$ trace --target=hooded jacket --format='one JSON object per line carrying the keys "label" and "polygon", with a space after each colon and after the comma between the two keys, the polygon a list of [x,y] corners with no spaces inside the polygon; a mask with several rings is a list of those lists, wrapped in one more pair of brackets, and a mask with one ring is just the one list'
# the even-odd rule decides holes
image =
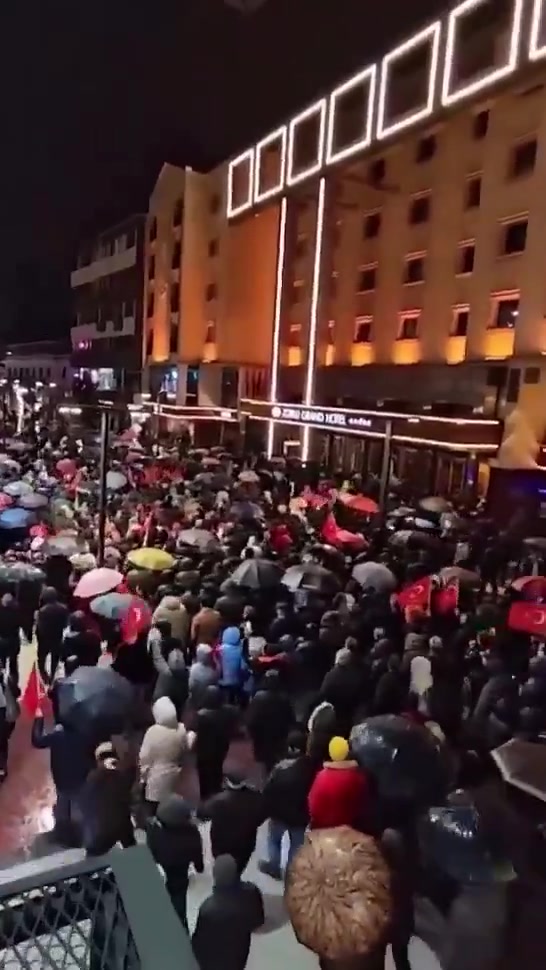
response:
{"label": "hooded jacket", "polygon": [[166,660],[163,656],[160,644],[152,642],[152,658],[158,674],[153,696],[154,702],[163,697],[168,697],[175,706],[179,720],[182,720],[184,710],[188,697],[188,673],[183,652],[176,648],[170,651]]}
{"label": "hooded jacket", "polygon": [[193,708],[198,710],[203,704],[207,687],[215,685],[218,681],[219,677],[219,673],[214,666],[214,657],[212,648],[206,644],[200,644],[197,648],[195,661],[191,666],[189,673],[189,689],[190,697]]}
{"label": "hooded jacket", "polygon": [[141,746],[139,758],[141,777],[145,785],[145,797],[148,801],[159,802],[171,793],[180,773],[183,756],[193,744],[194,736],[192,732],[187,733],[183,724],[178,723],[177,713],[174,705],[168,697],[162,697],[153,704],[152,712],[155,722],[146,732]]}
{"label": "hooded jacket", "polygon": [[193,952],[200,970],[217,970],[219,965],[225,970],[244,970],[247,964],[251,942],[251,934],[264,923],[264,912],[262,895],[255,885],[240,880],[234,860],[229,856],[221,856],[216,859],[213,869],[214,887],[213,892],[201,905],[192,941]]}
{"label": "hooded jacket", "polygon": [[224,687],[238,687],[242,685],[248,673],[248,668],[243,653],[243,648],[240,633],[238,627],[228,627],[224,632],[218,654],[220,666],[220,685]]}
{"label": "hooded jacket", "polygon": [[168,595],[163,597],[153,613],[153,622],[156,623],[162,621],[168,622],[171,627],[171,632],[172,636],[181,642],[184,648],[187,646],[190,628],[190,617],[178,596]]}
{"label": "hooded jacket", "polygon": [[202,873],[204,869],[202,844],[199,830],[192,820],[190,807],[179,794],[171,794],[160,803],[155,817],[146,822],[147,844],[157,864],[161,866],[165,874],[167,888],[174,906],[184,923],[186,919],[186,897],[189,879],[188,870],[192,863],[198,873]]}
{"label": "hooded jacket", "polygon": [[238,860],[248,859],[255,848],[258,827],[265,821],[266,815],[263,794],[246,781],[236,778],[231,780],[228,776],[225,781],[224,790],[214,796],[205,803],[204,812],[211,822],[210,835],[212,853],[215,858],[225,854],[231,855]]}

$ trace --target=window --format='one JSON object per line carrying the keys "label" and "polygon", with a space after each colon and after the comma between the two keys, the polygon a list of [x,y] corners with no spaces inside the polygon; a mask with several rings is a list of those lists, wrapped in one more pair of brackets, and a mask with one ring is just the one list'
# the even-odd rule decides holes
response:
{"label": "window", "polygon": [[328,321],[327,328],[327,343],[330,347],[335,345],[335,335],[336,321],[332,319]]}
{"label": "window", "polygon": [[437,146],[436,135],[429,135],[421,138],[417,145],[415,159],[417,163],[423,163],[432,159],[436,153]]}
{"label": "window", "polygon": [[151,255],[149,259],[148,270],[148,279],[152,281],[155,277],[155,256]]}
{"label": "window", "polygon": [[179,312],[180,306],[180,287],[179,283],[173,283],[171,287],[170,294],[170,308],[173,313]]}
{"label": "window", "polygon": [[507,255],[519,254],[525,251],[527,235],[528,220],[525,218],[512,223],[507,224],[502,227],[501,248],[501,255]]}
{"label": "window", "polygon": [[183,214],[183,200],[179,199],[176,203],[174,208],[173,215],[173,226],[177,227],[181,226]]}
{"label": "window", "polygon": [[169,354],[178,354],[178,342],[179,328],[177,323],[171,323],[170,327],[169,340]]}
{"label": "window", "polygon": [[376,238],[379,234],[381,227],[381,223],[382,219],[381,212],[374,212],[366,215],[364,219],[363,232],[364,239]]}
{"label": "window", "polygon": [[398,340],[414,340],[418,338],[419,318],[419,314],[402,314],[400,317]]}
{"label": "window", "polygon": [[506,403],[514,404],[518,402],[520,388],[521,376],[520,368],[516,369],[510,369],[508,377],[506,392]]}
{"label": "window", "polygon": [[424,223],[428,221],[430,216],[430,197],[428,194],[418,196],[411,200],[408,216],[409,223],[414,225]]}
{"label": "window", "polygon": [[483,110],[474,116],[472,124],[472,131],[474,139],[479,140],[485,138],[488,132],[489,124],[489,110]]}
{"label": "window", "polygon": [[368,181],[373,184],[381,183],[386,178],[386,162],[384,158],[380,158],[370,163],[368,170]]}
{"label": "window", "polygon": [[149,232],[149,238],[152,243],[157,237],[157,221],[155,217],[151,220]]}
{"label": "window", "polygon": [[149,318],[154,315],[154,293],[149,293],[147,301],[147,317]]}
{"label": "window", "polygon": [[213,320],[209,320],[207,323],[206,335],[205,340],[206,343],[216,343],[216,322]]}
{"label": "window", "polygon": [[519,298],[508,297],[506,298],[500,298],[495,301],[496,305],[491,324],[491,328],[496,329],[514,329],[516,324],[519,313]]}
{"label": "window", "polygon": [[205,295],[207,303],[217,298],[217,287],[216,283],[209,283],[206,288]]}
{"label": "window", "polygon": [[301,348],[301,324],[297,323],[293,323],[289,325],[288,344],[290,347]]}
{"label": "window", "polygon": [[419,283],[424,280],[425,262],[424,256],[413,256],[406,259],[404,278],[404,284],[410,284]]}
{"label": "window", "polygon": [[481,176],[475,176],[468,179],[466,184],[465,203],[465,207],[467,210],[479,207],[481,200],[481,195],[482,181]]}
{"label": "window", "polygon": [[123,329],[123,319],[122,314],[120,310],[114,313],[113,320],[113,328],[114,332],[121,332]]}
{"label": "window", "polygon": [[334,299],[337,295],[338,289],[338,275],[337,270],[331,273],[330,279],[329,292],[330,298]]}
{"label": "window", "polygon": [[181,258],[181,243],[178,239],[173,246],[172,258],[171,263],[172,269],[178,270],[180,268]]}
{"label": "window", "polygon": [[296,304],[300,303],[303,297],[303,280],[297,279],[292,282],[292,286],[291,299],[292,304]]}
{"label": "window", "polygon": [[208,256],[211,258],[217,256],[219,247],[218,244],[218,239],[214,238],[214,239],[210,240],[208,246]]}
{"label": "window", "polygon": [[299,235],[296,241],[295,248],[295,258],[299,259],[305,256],[307,252],[308,244],[308,237],[305,235]]}
{"label": "window", "polygon": [[146,342],[146,354],[147,358],[151,357],[153,352],[153,329],[149,328],[147,335]]}
{"label": "window", "polygon": [[221,201],[220,195],[218,193],[214,193],[211,197],[209,206],[210,214],[215,215],[219,212]]}
{"label": "window", "polygon": [[469,307],[456,307],[453,312],[453,317],[450,335],[454,337],[466,337],[467,335],[469,320]]}
{"label": "window", "polygon": [[464,243],[459,246],[458,256],[457,273],[459,275],[467,275],[472,273],[474,269],[475,253],[475,242],[467,242],[469,243]]}
{"label": "window", "polygon": [[366,344],[372,341],[373,318],[368,316],[364,317],[357,317],[355,321],[354,339],[354,343],[362,343]]}
{"label": "window", "polygon": [[512,149],[509,164],[509,177],[515,178],[530,174],[535,168],[537,153],[537,140],[534,138],[518,144]]}
{"label": "window", "polygon": [[541,379],[541,371],[540,367],[529,367],[525,369],[524,376],[524,384],[539,384]]}
{"label": "window", "polygon": [[359,271],[358,282],[358,292],[366,292],[373,291],[376,286],[376,279],[377,265],[366,267]]}

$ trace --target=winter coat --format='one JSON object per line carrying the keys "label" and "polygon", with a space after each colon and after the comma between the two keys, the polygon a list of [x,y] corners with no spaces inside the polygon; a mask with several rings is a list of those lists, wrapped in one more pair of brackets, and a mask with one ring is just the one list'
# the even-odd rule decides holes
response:
{"label": "winter coat", "polygon": [[279,690],[258,690],[251,701],[247,711],[247,722],[248,730],[256,751],[261,750],[267,751],[284,750],[288,733],[294,721],[294,713],[288,697]]}
{"label": "winter coat", "polygon": [[51,774],[57,791],[68,794],[73,794],[79,791],[86,780],[89,773],[95,764],[93,745],[88,743],[82,737],[61,724],[57,724],[49,731],[44,731],[44,717],[38,717],[33,722],[31,738],[33,747],[40,749],[50,749]]}
{"label": "winter coat", "polygon": [[213,664],[213,652],[211,647],[205,644],[200,644],[197,648],[195,661],[191,666],[189,673],[189,691],[191,704],[195,711],[201,708],[204,702],[205,694],[207,687],[215,685],[218,681],[219,675]]}
{"label": "winter coat", "polygon": [[245,970],[250,950],[252,933],[264,923],[263,899],[257,887],[250,883],[238,881],[236,885],[223,888],[215,888],[212,894],[201,904],[192,941],[193,952],[200,970],[217,970],[219,966],[224,970]]}
{"label": "winter coat", "polygon": [[168,595],[163,597],[153,613],[153,623],[164,621],[169,622],[171,629],[171,635],[182,643],[184,649],[187,645],[190,629],[190,618],[188,613],[177,596]]}
{"label": "winter coat", "polygon": [[308,796],[319,766],[307,755],[287,756],[273,768],[264,788],[265,814],[271,819],[282,824],[288,828],[306,828],[309,822]]}
{"label": "winter coat", "polygon": [[369,674],[367,668],[359,662],[350,662],[335,665],[326,675],[323,681],[320,693],[320,700],[328,702],[333,705],[340,728],[340,732],[343,736],[348,735],[353,724],[354,715],[357,709],[369,699]]}
{"label": "winter coat", "polygon": [[162,697],[168,697],[176,708],[178,719],[182,720],[184,710],[188,697],[188,672],[182,651],[178,649],[171,650],[165,661],[159,644],[152,643],[152,658],[158,674],[154,691],[153,698],[154,702]]}
{"label": "winter coat", "polygon": [[222,619],[220,613],[216,610],[204,606],[194,617],[191,626],[191,638],[193,643],[206,644],[212,646],[216,644],[218,640],[222,624]]}
{"label": "winter coat", "polygon": [[327,828],[345,825],[359,829],[364,819],[370,813],[370,788],[365,775],[354,761],[343,761],[341,762],[326,762],[315,778],[309,794],[308,805],[312,828]]}
{"label": "winter coat", "polygon": [[[194,746],[195,753],[198,760],[217,759],[223,761],[229,748],[237,719],[237,712],[235,708],[228,706],[205,706],[198,711],[196,721],[196,736]],[[205,704],[207,704],[206,692],[219,690],[213,686],[205,691]]]}
{"label": "winter coat", "polygon": [[248,676],[248,669],[243,652],[243,646],[238,628],[229,626],[224,632],[218,654],[218,660],[220,668],[220,687],[241,687]]}
{"label": "winter coat", "polygon": [[87,630],[73,633],[65,630],[63,641],[63,658],[66,659],[71,656],[77,656],[80,666],[96,666],[101,656],[101,644],[100,637],[92,631]]}
{"label": "winter coat", "polygon": [[237,787],[227,787],[204,804],[204,814],[211,820],[210,837],[212,853],[215,858],[222,855],[231,855],[236,859],[249,858],[255,848],[258,827],[265,821],[266,815],[263,794],[249,785],[244,783]]}
{"label": "winter coat", "polygon": [[159,802],[172,792],[180,774],[183,756],[189,749],[194,737],[187,733],[183,724],[178,723],[176,709],[168,697],[162,697],[155,702],[152,709],[155,722],[146,732],[141,746],[139,758],[142,779],[145,784],[145,797],[148,801]]}
{"label": "winter coat", "polygon": [[155,816],[146,823],[146,833],[147,843],[156,863],[161,866],[165,874],[167,888],[172,902],[182,921],[186,924],[186,900],[189,878],[189,868],[192,864],[198,873],[202,873],[204,869],[202,844],[199,830],[192,820],[190,810],[180,795],[170,796],[161,803]]}
{"label": "winter coat", "polygon": [[46,643],[49,641],[55,645],[62,641],[63,632],[67,622],[69,613],[67,608],[63,603],[57,602],[52,602],[44,605],[38,610],[36,620],[36,630],[38,638]]}
{"label": "winter coat", "polygon": [[124,771],[117,763],[112,767],[102,764],[97,766],[90,772],[80,797],[80,803],[83,815],[83,836],[84,846],[91,854],[102,854],[108,851],[119,841],[124,841],[132,831],[131,806],[132,774],[128,771]]}

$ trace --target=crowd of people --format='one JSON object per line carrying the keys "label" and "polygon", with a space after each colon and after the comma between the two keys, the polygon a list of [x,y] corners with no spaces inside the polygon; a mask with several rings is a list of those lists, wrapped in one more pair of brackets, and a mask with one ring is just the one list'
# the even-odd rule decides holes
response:
{"label": "crowd of people", "polygon": [[[486,913],[503,911],[503,928],[516,925],[509,894],[525,872],[543,865],[541,818],[517,813],[492,755],[513,739],[540,746],[546,726],[546,662],[541,634],[530,610],[546,598],[543,552],[546,542],[517,532],[501,534],[470,499],[418,496],[393,480],[386,510],[377,509],[377,482],[308,472],[297,463],[238,458],[220,448],[193,451],[172,441],[150,447],[132,430],[117,438],[111,449],[104,550],[100,545],[97,443],[79,440],[57,427],[38,440],[16,439],[1,458],[0,567],[0,771],[7,776],[10,735],[18,715],[20,643],[36,638],[39,679],[47,690],[33,712],[32,744],[49,751],[56,794],[54,842],[83,846],[91,856],[134,844],[139,828],[162,871],[174,906],[185,928],[189,870],[204,871],[201,822],[209,821],[215,888],[200,910],[192,945],[201,970],[221,966],[244,970],[253,933],[264,921],[260,891],[243,879],[261,826],[267,822],[267,853],[258,866],[267,877],[282,881],[310,831],[348,827],[376,841],[390,867],[393,914],[388,931],[397,970],[407,970],[416,893],[427,895],[445,914],[476,885],[472,872],[454,877],[450,861],[427,857],[418,835],[421,816],[440,804],[470,807],[479,819],[479,838],[499,840],[499,819],[517,819],[517,838],[502,842],[511,879],[484,878],[481,885],[495,902],[481,916],[479,948],[450,948],[445,970],[492,967],[506,937],[489,939]],[[118,724],[96,724],[88,731],[63,715],[69,685],[75,696],[87,668],[110,672],[130,684],[134,702]],[[384,786],[368,740],[388,748],[390,729],[400,732],[402,755],[407,733],[431,746],[427,756],[441,760],[445,781],[428,794],[420,762],[399,765],[396,738],[391,761],[399,776]],[[232,743],[249,743],[257,772],[224,770]],[[472,941],[479,932],[468,923],[453,930]],[[195,767],[199,792],[185,794]],[[281,850],[285,834],[290,844],[286,861]]]}

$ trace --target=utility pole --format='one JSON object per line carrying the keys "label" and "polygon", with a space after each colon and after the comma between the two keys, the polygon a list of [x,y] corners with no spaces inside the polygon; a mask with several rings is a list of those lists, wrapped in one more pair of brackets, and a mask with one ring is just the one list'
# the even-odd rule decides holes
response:
{"label": "utility pole", "polygon": [[101,567],[104,562],[106,518],[107,494],[108,450],[109,446],[110,424],[110,410],[104,407],[101,411],[100,440],[100,460],[99,483],[99,509],[98,532],[98,563]]}

